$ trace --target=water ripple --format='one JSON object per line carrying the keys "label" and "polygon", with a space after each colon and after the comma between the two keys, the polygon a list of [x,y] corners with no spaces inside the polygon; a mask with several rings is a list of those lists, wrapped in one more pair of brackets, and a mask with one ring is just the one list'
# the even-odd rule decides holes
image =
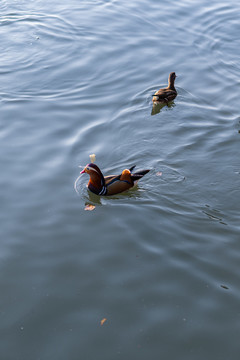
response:
{"label": "water ripple", "polygon": [[200,10],[195,23],[195,32],[196,36],[194,44],[199,53],[204,53],[206,49],[210,50],[213,56],[212,66],[219,72],[223,73],[223,68],[225,76],[229,72],[235,75],[239,74],[240,67],[239,66],[239,57],[236,51],[237,48],[240,48],[240,39],[239,35],[240,31],[240,25],[238,17],[239,10],[230,5],[216,4]]}
{"label": "water ripple", "polygon": [[[72,58],[74,53],[78,52],[80,57],[85,48],[84,44],[88,41],[87,31],[82,27],[73,25],[63,17],[59,15],[47,15],[42,13],[26,14],[21,12],[4,14],[0,20],[0,26],[8,28],[2,32],[0,48],[2,49],[1,54],[0,71],[4,88],[8,91],[9,85],[9,76],[11,75],[13,79],[16,92],[16,96],[23,97],[38,95],[38,96],[53,97],[69,91],[76,92],[76,85],[74,89],[68,78],[68,74],[72,71],[71,67],[67,66],[68,60]],[[14,100],[13,85],[10,90],[5,93],[1,94],[2,98],[7,100],[8,95]],[[51,83],[59,83],[57,93],[53,91]],[[35,77],[36,80],[33,87],[29,91],[29,85]],[[66,78],[60,85],[60,75]],[[51,76],[46,76],[50,70]],[[24,76],[24,81],[20,81]]]}

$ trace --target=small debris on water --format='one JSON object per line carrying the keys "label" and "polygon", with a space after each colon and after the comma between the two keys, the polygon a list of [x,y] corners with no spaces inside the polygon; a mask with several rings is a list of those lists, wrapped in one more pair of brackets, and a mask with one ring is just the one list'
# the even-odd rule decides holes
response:
{"label": "small debris on water", "polygon": [[108,320],[105,318],[103,318],[100,323],[102,327],[102,325]]}
{"label": "small debris on water", "polygon": [[229,288],[225,285],[221,285],[222,288],[228,290]]}
{"label": "small debris on water", "polygon": [[88,204],[86,205],[84,210],[87,211],[91,211],[95,209],[95,206],[90,204]]}

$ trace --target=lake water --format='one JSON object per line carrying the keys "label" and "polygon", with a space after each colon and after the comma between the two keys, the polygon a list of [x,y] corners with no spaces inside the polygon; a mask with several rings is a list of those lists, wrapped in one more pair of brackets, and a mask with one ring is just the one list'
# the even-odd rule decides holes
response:
{"label": "lake water", "polygon": [[[236,0],[224,1],[189,0],[160,2],[155,0],[85,0],[53,1],[0,0],[0,101],[1,115],[0,128],[1,208],[0,271],[0,360],[60,360],[131,359],[238,360],[240,355],[240,155],[239,77],[240,73],[240,2]],[[96,153],[96,162],[104,174],[119,173],[125,168],[136,164],[137,169],[148,168],[152,169],[131,192],[108,198],[100,198],[87,192],[88,175],[80,176],[77,193],[74,189],[74,183],[80,172],[79,165],[87,165],[91,153]],[[152,93],[166,85],[170,71],[175,71],[178,95],[170,107],[152,108]],[[87,204],[95,205],[94,211],[84,211]]]}

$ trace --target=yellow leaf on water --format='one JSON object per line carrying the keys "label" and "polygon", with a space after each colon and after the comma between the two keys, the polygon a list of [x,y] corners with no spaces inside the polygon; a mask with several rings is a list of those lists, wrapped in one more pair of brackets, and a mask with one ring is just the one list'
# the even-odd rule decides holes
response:
{"label": "yellow leaf on water", "polygon": [[90,204],[88,204],[86,205],[84,210],[87,211],[91,211],[95,209],[95,206]]}
{"label": "yellow leaf on water", "polygon": [[106,318],[103,318],[100,323],[101,323],[101,327],[107,320]]}

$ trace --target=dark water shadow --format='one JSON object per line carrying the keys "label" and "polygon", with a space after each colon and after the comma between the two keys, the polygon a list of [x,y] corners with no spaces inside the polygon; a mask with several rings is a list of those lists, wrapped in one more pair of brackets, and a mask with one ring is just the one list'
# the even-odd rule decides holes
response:
{"label": "dark water shadow", "polygon": [[151,115],[155,115],[161,112],[162,108],[166,106],[169,108],[172,108],[176,106],[176,103],[175,105],[174,101],[172,101],[167,103],[165,102],[159,102],[153,103]]}
{"label": "dark water shadow", "polygon": [[106,205],[109,201],[113,200],[130,199],[137,199],[141,197],[141,192],[145,190],[143,188],[139,188],[137,184],[136,186],[128,190],[118,194],[109,196],[100,196],[93,193],[89,190],[87,190],[87,194],[84,196],[85,200],[85,205]]}
{"label": "dark water shadow", "polygon": [[224,215],[222,214],[220,210],[213,208],[209,205],[206,204],[204,209],[202,211],[210,220],[217,221],[221,224],[224,225],[228,225],[226,221],[223,220]]}

